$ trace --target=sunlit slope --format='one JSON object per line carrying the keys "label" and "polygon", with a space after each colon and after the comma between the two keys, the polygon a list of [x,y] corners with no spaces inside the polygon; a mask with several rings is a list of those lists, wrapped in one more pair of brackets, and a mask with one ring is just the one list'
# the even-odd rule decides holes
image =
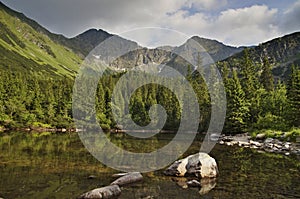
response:
{"label": "sunlit slope", "polygon": [[31,21],[32,20],[24,20],[25,16],[19,13],[13,11],[6,7],[0,2],[0,51],[1,55],[0,64],[0,69],[24,72],[26,73],[35,72],[45,75],[56,76],[74,76],[81,62],[81,58],[70,49],[50,39],[48,35],[37,29],[35,29],[26,22]]}

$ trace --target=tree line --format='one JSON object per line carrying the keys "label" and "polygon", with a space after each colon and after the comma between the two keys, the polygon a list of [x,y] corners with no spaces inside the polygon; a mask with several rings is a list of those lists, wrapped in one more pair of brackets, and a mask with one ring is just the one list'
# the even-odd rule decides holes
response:
{"label": "tree line", "polygon": [[[221,62],[217,64],[221,72],[225,87],[227,102],[227,111],[225,125],[223,131],[228,134],[232,134],[264,129],[270,129],[286,131],[292,128],[300,126],[300,69],[296,66],[292,66],[290,77],[287,81],[274,80],[272,73],[272,66],[266,56],[262,65],[253,63],[246,49],[243,59],[232,64]],[[30,127],[63,128],[74,128],[72,117],[72,92],[74,80],[68,77],[46,78],[40,73],[22,73],[9,70],[0,70],[0,125],[7,128]],[[168,130],[176,130],[179,126],[182,112],[178,98],[170,89],[158,84],[147,84],[137,89],[130,98],[128,120],[132,119],[136,123],[143,126],[149,124],[151,120],[148,113],[151,106],[155,104],[162,104],[168,116],[164,128]],[[115,110],[124,108],[127,104],[120,98],[116,103],[112,103],[111,97],[115,86],[124,73],[110,73],[101,78],[98,85],[96,95],[96,113],[100,126],[106,130],[117,127],[112,114],[112,106],[118,106]],[[211,111],[210,96],[205,82],[199,73],[188,70],[186,78],[192,86],[198,100],[200,116],[198,130],[202,132],[207,130],[209,124]],[[189,97],[183,89],[178,93],[182,97]],[[175,85],[179,87],[184,83],[179,78]],[[142,81],[143,76],[137,76]],[[121,91],[120,95],[127,95]],[[131,87],[130,83],[126,86]]]}

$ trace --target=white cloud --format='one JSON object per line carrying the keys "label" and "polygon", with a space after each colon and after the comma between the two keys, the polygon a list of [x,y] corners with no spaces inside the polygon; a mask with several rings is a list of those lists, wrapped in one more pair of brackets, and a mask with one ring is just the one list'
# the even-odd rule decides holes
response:
{"label": "white cloud", "polygon": [[161,25],[176,29],[191,35],[199,35],[203,37],[214,38],[218,40],[223,41],[228,44],[235,45],[253,45],[269,39],[275,36],[278,36],[278,32],[276,24],[277,13],[277,9],[270,9],[264,5],[255,5],[250,7],[235,9],[230,9],[223,11],[216,17],[207,17],[204,13],[198,12],[190,15],[185,11],[181,10],[166,18],[161,24]]}
{"label": "white cloud", "polygon": [[264,5],[256,5],[244,8],[236,9],[231,9],[221,12],[215,23],[211,24],[211,29],[214,33],[212,34],[214,35],[223,41],[225,41],[235,45],[243,44],[244,45],[251,45],[256,44],[274,37],[278,36],[277,19],[277,9],[270,9]]}
{"label": "white cloud", "polygon": [[228,4],[227,0],[188,0],[185,4],[186,7],[192,9],[194,9],[199,11],[208,10],[214,10],[223,7]]}
{"label": "white cloud", "polygon": [[[234,9],[230,9],[231,2],[226,0],[166,0],[158,1],[136,0],[125,1],[115,0],[89,0],[85,1],[79,0],[58,0],[44,1],[36,0],[18,1],[2,0],[9,5],[14,4],[16,9],[19,5],[19,11],[23,12],[51,30],[58,33],[62,33],[68,36],[74,36],[90,28],[100,28],[112,33],[118,34],[135,28],[146,27],[160,27],[174,29],[190,36],[194,35],[198,35],[202,37],[211,38],[233,45],[250,45],[257,44],[270,39],[295,30],[299,30],[300,24],[300,0],[292,5],[282,14],[282,10],[270,7],[272,1],[266,5],[252,5],[247,1],[239,1],[240,6]],[[178,44],[182,43],[182,38],[177,40],[174,34],[169,35],[163,30],[153,36],[151,32],[143,31],[137,31],[131,34],[127,33],[128,38],[136,40],[140,43],[147,45],[158,45],[160,39],[167,44]]]}
{"label": "white cloud", "polygon": [[296,31],[300,31],[300,1],[298,0],[285,11],[282,17],[279,25],[280,25],[281,32],[285,33],[284,34]]}
{"label": "white cloud", "polygon": [[[202,12],[190,13],[186,10],[179,10],[167,15],[162,14],[156,16],[157,18],[149,23],[151,26],[164,27],[180,31],[188,35],[198,35],[202,37],[211,38],[224,42],[227,44],[238,46],[243,45],[254,45],[268,40],[281,35],[277,25],[278,15],[278,10],[269,8],[265,5],[254,5],[249,7],[234,9],[228,9],[220,13],[214,17],[208,16]],[[134,35],[139,43],[150,45],[151,41],[151,34],[146,34],[146,33],[141,36]],[[176,43],[176,37],[174,37],[172,41],[167,44]],[[162,34],[161,40],[164,41],[163,36],[168,37],[168,34]],[[182,43],[180,39],[177,43]],[[144,20],[143,24],[147,24]],[[142,25],[141,23],[136,25]],[[135,37],[129,37],[132,39]]]}

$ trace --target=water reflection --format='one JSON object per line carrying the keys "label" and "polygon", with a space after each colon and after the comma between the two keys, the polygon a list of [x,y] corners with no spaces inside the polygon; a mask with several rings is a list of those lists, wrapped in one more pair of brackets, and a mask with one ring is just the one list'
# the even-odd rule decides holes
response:
{"label": "water reflection", "polygon": [[[88,153],[75,133],[70,134],[10,132],[8,133],[0,133],[0,197],[7,198],[74,198],[85,192],[94,188],[107,185],[115,179],[111,175],[117,172],[100,163]],[[141,183],[126,187],[122,191],[121,199],[144,198],[226,198],[300,198],[300,161],[296,158],[266,153],[262,154],[249,149],[216,145],[211,154],[218,162],[220,175],[215,181],[201,182],[201,188],[190,188],[186,189],[178,185],[176,180],[168,176],[164,176],[162,171],[158,171],[144,174],[145,180]],[[137,140],[124,134],[109,134],[109,138],[117,145],[130,150],[138,149],[143,152],[151,151],[168,143],[175,136],[171,134],[158,135],[152,139],[142,140]],[[186,156],[199,151],[201,138],[198,138],[184,155]],[[95,175],[95,179],[87,179],[91,175]],[[112,154],[107,154],[108,159]],[[184,181],[185,177],[180,179]]]}

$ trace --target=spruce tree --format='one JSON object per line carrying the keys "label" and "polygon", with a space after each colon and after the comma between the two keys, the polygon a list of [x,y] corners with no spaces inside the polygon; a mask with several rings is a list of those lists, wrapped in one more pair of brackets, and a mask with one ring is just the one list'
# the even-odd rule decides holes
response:
{"label": "spruce tree", "polygon": [[233,70],[232,74],[232,78],[228,79],[229,80],[225,83],[226,85],[227,99],[227,113],[225,125],[225,132],[228,133],[241,133],[246,131],[246,121],[249,111],[245,98],[245,95],[243,90],[242,89],[236,70]]}
{"label": "spruce tree", "polygon": [[292,70],[289,81],[288,82],[287,94],[289,103],[290,103],[290,120],[292,125],[298,127],[300,126],[300,69],[293,65],[292,68]]}
{"label": "spruce tree", "polygon": [[260,81],[266,91],[270,91],[274,90],[274,80],[272,72],[272,70],[271,66],[267,57],[264,57],[263,62],[262,68],[262,72],[260,77]]}
{"label": "spruce tree", "polygon": [[248,49],[247,49],[245,50],[244,51],[244,57],[240,67],[241,79],[241,85],[244,92],[246,101],[249,105],[249,110],[250,116],[249,114],[249,119],[247,122],[249,126],[255,122],[256,122],[260,113],[260,106],[259,108],[260,100],[260,96],[258,91],[260,88],[260,84],[258,79],[258,75],[256,66],[252,61],[250,58]]}

